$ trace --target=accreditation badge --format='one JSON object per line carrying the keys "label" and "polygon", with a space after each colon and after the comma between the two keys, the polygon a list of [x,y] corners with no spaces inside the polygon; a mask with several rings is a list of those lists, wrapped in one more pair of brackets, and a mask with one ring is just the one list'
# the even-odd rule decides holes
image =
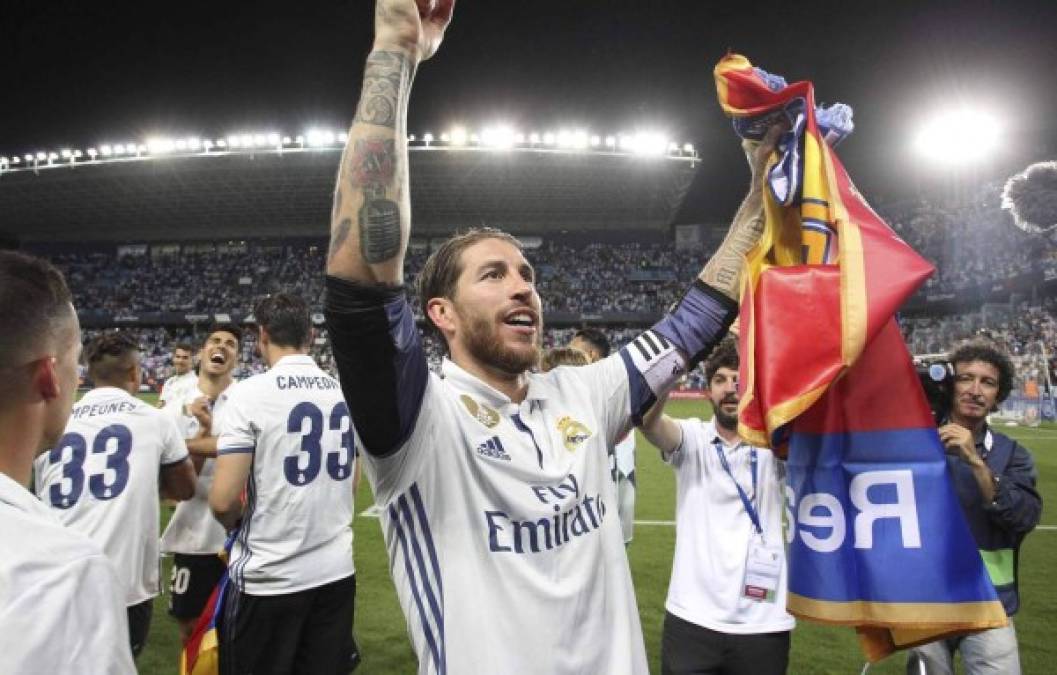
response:
{"label": "accreditation badge", "polygon": [[747,557],[745,578],[743,586],[743,596],[752,600],[762,602],[775,602],[784,558],[784,551],[781,545],[769,545],[764,542],[761,536],[753,536],[750,541]]}

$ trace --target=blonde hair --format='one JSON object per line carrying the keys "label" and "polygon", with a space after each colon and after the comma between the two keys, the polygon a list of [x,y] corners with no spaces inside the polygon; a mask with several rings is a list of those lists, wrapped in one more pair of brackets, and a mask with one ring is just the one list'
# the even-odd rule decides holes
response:
{"label": "blonde hair", "polygon": [[544,352],[541,358],[540,366],[542,372],[547,372],[558,366],[584,366],[590,364],[590,359],[586,353],[579,349],[571,347],[559,347],[550,349]]}

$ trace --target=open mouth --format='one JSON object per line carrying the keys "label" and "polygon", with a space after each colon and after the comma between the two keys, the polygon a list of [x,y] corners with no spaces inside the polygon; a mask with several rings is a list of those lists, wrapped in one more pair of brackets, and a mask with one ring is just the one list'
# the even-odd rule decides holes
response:
{"label": "open mouth", "polygon": [[535,313],[528,310],[518,310],[507,315],[504,320],[504,324],[525,329],[534,329],[537,324],[537,319]]}
{"label": "open mouth", "polygon": [[225,356],[221,353],[217,352],[212,354],[209,359],[209,363],[217,365],[221,365],[221,366],[226,364],[226,360]]}

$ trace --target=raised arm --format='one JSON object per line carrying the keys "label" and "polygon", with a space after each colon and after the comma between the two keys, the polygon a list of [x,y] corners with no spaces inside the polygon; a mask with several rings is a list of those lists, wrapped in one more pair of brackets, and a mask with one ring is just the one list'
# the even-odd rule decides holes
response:
{"label": "raised arm", "polygon": [[764,228],[763,189],[762,178],[766,170],[767,163],[784,128],[780,125],[774,125],[760,142],[745,140],[742,145],[752,171],[750,190],[736,213],[726,236],[714,255],[706,263],[698,278],[712,288],[722,293],[736,302],[740,301],[740,282],[745,256],[761,237]]}
{"label": "raised arm", "polygon": [[406,130],[406,114],[412,81],[418,64],[433,55],[439,46],[453,9],[454,0],[378,0],[375,9],[375,39],[365,67],[360,98],[340,165],[333,205],[327,273],[354,282],[397,285],[403,281],[403,261],[410,230],[410,209]]}
{"label": "raised arm", "polygon": [[642,418],[642,423],[640,428],[647,440],[660,450],[663,457],[667,457],[682,444],[682,431],[677,423],[663,412],[667,399],[667,394],[661,396],[658,400]]}

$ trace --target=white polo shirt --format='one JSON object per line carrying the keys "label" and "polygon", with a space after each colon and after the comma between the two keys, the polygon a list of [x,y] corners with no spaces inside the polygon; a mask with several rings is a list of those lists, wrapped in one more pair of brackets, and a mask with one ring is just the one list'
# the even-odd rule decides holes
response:
{"label": "white polo shirt", "polygon": [[629,376],[620,354],[588,366],[557,368],[545,374],[530,374],[527,396],[520,405],[446,359],[440,376],[430,373],[416,425],[407,442],[385,458],[365,455],[365,468],[379,506],[392,574],[422,673],[524,673],[528,664],[547,664],[540,673],[645,674],[648,670],[637,607],[619,520],[608,450],[629,424]]}
{"label": "white polo shirt", "polygon": [[183,462],[189,456],[185,444],[171,415],[146,404],[123,390],[111,387],[100,387],[87,393],[73,408],[63,436],[56,447],[38,457],[35,463],[35,491],[39,498],[52,508],[63,525],[88,536],[101,545],[127,587],[125,602],[129,607],[159,594],[159,468]]}
{"label": "white polo shirt", "polygon": [[270,370],[235,384],[226,391],[227,402],[217,424],[218,454],[253,453],[253,463],[247,489],[247,507],[230,556],[231,579],[240,589],[252,595],[285,594],[310,589],[354,575],[352,543],[353,494],[352,485],[356,457],[355,440],[348,408],[337,380],[322,371],[308,354],[282,357]]}
{"label": "white polo shirt", "polygon": [[85,673],[101,673],[121,675],[136,673],[131,654],[125,605],[125,590],[112,565],[97,544],[81,534],[63,527],[52,511],[26,489],[0,472],[0,673],[46,673],[50,675],[79,675]]}
{"label": "white polo shirt", "polygon": [[[754,528],[730,474],[724,470],[714,443],[717,436],[714,420],[706,423],[698,419],[676,420],[683,433],[682,443],[676,450],[661,457],[675,469],[677,482],[676,541],[672,575],[666,603],[667,611],[684,620],[715,631],[734,634],[751,634],[792,630],[796,620],[786,611],[787,567],[784,560],[774,603],[758,601],[742,596],[747,556]],[[721,446],[733,475],[758,509],[765,542],[783,548],[785,540],[782,520],[784,469],[769,449],[757,448],[757,495],[751,495],[752,478],[749,445],[742,443],[734,447]]]}
{"label": "white polo shirt", "polygon": [[[174,553],[190,555],[211,555],[219,553],[224,547],[226,536],[224,529],[213,515],[208,503],[208,497],[215,469],[215,460],[209,457],[204,463],[197,478],[195,494],[191,499],[179,503],[161,539],[161,548],[164,553]],[[177,423],[185,440],[195,437],[199,430],[199,424],[193,416],[183,414],[185,408],[197,399],[206,395],[197,385],[183,391],[180,403],[174,402],[173,414],[177,415]],[[226,390],[215,401],[212,411],[214,427],[222,412],[226,397]]]}

